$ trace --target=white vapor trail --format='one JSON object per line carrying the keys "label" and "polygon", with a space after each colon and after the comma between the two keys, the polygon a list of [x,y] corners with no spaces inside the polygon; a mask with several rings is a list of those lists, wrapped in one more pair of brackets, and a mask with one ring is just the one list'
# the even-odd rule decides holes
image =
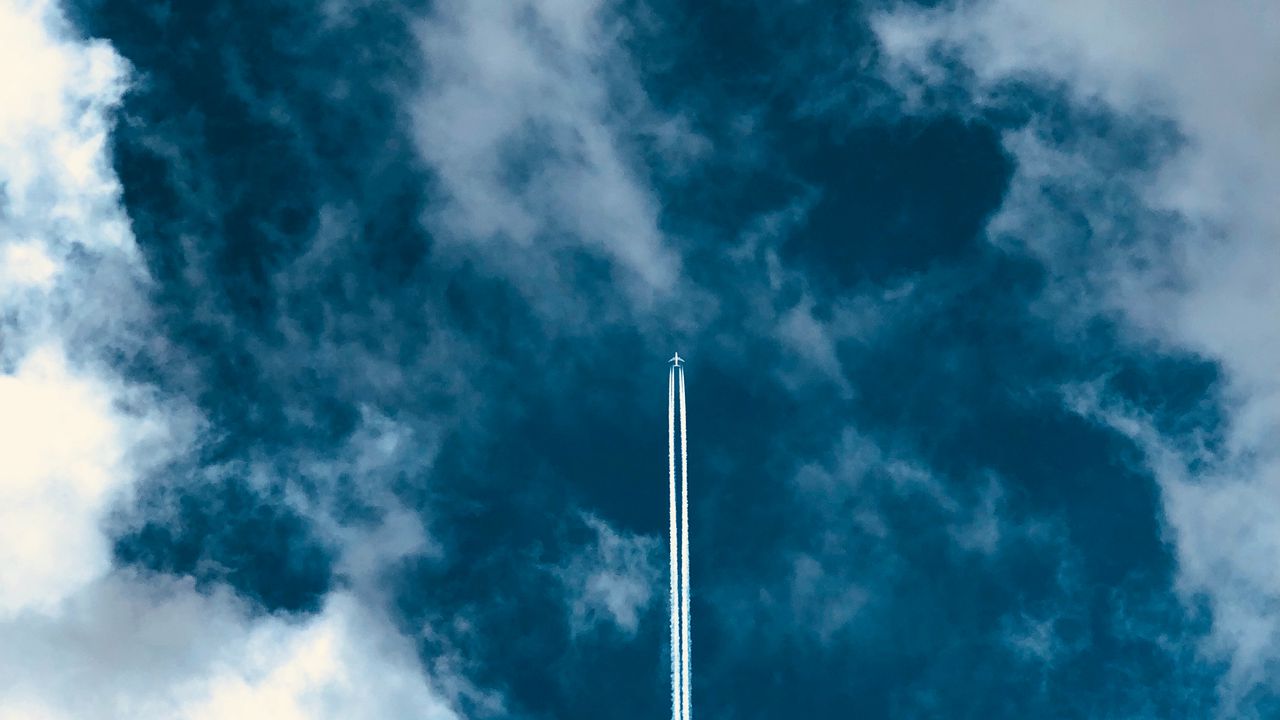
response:
{"label": "white vapor trail", "polygon": [[682,646],[681,669],[681,696],[683,711],[682,720],[691,720],[690,644],[690,588],[688,486],[687,469],[687,430],[684,374],[682,367],[679,371],[680,436],[681,442],[681,553],[681,601],[682,607],[681,618]]}
{"label": "white vapor trail", "polygon": [[669,503],[670,593],[671,670],[672,692],[672,720],[681,720],[683,714],[681,701],[680,662],[681,641],[680,628],[680,612],[677,561],[677,512],[676,497],[674,428],[675,418],[674,409],[676,368],[672,366],[669,376],[668,431],[669,463]]}
{"label": "white vapor trail", "polygon": [[[688,519],[687,442],[684,373],[680,365],[673,365],[670,371],[668,386],[668,435],[670,580],[672,712],[672,720],[691,720],[691,707],[690,646],[691,641],[689,576],[690,572]],[[678,385],[680,452],[680,502],[677,506],[675,447],[677,386]]]}

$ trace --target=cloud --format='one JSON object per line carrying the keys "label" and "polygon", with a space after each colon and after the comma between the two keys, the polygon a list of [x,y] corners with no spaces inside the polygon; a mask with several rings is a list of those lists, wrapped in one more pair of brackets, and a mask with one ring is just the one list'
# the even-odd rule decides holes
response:
{"label": "cloud", "polygon": [[0,151],[7,159],[0,171],[0,275],[6,281],[0,294],[0,451],[6,459],[0,472],[0,560],[7,569],[0,577],[0,616],[32,608],[48,608],[109,569],[109,547],[97,523],[112,503],[121,500],[146,471],[164,462],[186,440],[194,419],[181,402],[166,402],[158,393],[120,378],[102,358],[127,351],[145,311],[140,295],[145,279],[130,241],[127,218],[119,206],[119,188],[106,158],[105,146],[111,112],[120,100],[126,64],[104,43],[77,43],[55,7],[43,1],[0,6],[0,45],[10,54],[0,71],[5,97],[0,113]]}
{"label": "cloud", "polygon": [[[889,11],[874,22],[890,75],[921,110],[927,106],[926,88],[957,87],[984,107],[999,107],[1009,88],[1064,94],[1079,123],[1073,133],[1035,111],[1025,128],[1007,133],[1004,143],[1018,165],[1010,195],[989,228],[994,241],[1026,249],[1044,261],[1054,277],[1059,310],[1114,318],[1134,348],[1212,359],[1223,371],[1223,428],[1203,427],[1188,435],[1161,436],[1139,410],[1115,398],[1098,398],[1092,414],[1143,443],[1162,491],[1166,522],[1177,553],[1180,589],[1189,604],[1205,597],[1214,615],[1208,651],[1232,664],[1223,692],[1230,703],[1261,683],[1275,688],[1270,669],[1280,662],[1280,628],[1271,610],[1280,596],[1280,575],[1271,571],[1280,542],[1280,455],[1273,440],[1280,429],[1280,379],[1273,360],[1280,352],[1280,286],[1271,280],[1280,264],[1280,218],[1273,199],[1280,195],[1280,97],[1275,92],[1280,73],[1273,61],[1280,9],[1255,3],[1081,2],[1068,5],[996,0],[943,9]],[[1222,447],[1206,452],[1202,437],[1220,432]],[[1062,211],[1064,198],[1077,214],[1074,219]]]}
{"label": "cloud", "polygon": [[[442,3],[417,27],[428,76],[413,110],[419,151],[437,178],[445,199],[427,212],[428,226],[449,246],[469,257],[477,251],[532,295],[546,295],[570,288],[577,281],[564,259],[581,250],[616,264],[624,290],[631,299],[646,303],[674,289],[680,274],[680,260],[667,244],[660,229],[659,208],[639,152],[645,132],[670,136],[681,126],[656,114],[640,89],[623,47],[627,27],[624,19],[598,0],[572,0],[554,3]],[[684,143],[697,144],[693,136],[677,132]]]}
{"label": "cloud", "polygon": [[185,442],[178,416],[161,411],[153,392],[102,377],[74,373],[60,347],[44,346],[27,353],[13,373],[0,375],[0,452],[6,460],[0,474],[0,562],[7,568],[0,578],[0,617],[28,608],[51,608],[65,596],[108,571],[111,549],[98,524],[113,503],[121,501],[140,476],[173,454],[168,446]]}
{"label": "cloud", "polygon": [[32,288],[47,289],[58,272],[58,265],[45,251],[40,244],[32,242],[14,242],[3,247],[3,261],[0,265],[1,278],[8,288]]}
{"label": "cloud", "polygon": [[0,471],[0,564],[0,618],[31,609],[52,612],[60,601],[110,570],[110,544],[99,525],[109,509],[127,498],[141,478],[184,451],[199,420],[186,403],[124,378],[107,360],[135,356],[147,316],[144,293],[147,277],[138,260],[119,201],[120,188],[106,158],[106,137],[126,72],[125,63],[103,43],[77,44],[55,7],[41,1],[0,6],[0,43],[7,52],[25,52],[25,57],[4,62],[0,84],[7,95],[0,113],[0,151],[6,158],[0,174],[0,453],[6,458]]}
{"label": "cloud", "polygon": [[[6,4],[0,11],[0,40],[3,81],[0,92],[0,148],[8,159],[3,170],[5,239],[44,242],[51,257],[65,260],[67,249],[77,244],[128,252],[129,241],[127,222],[116,206],[119,187],[105,159],[104,149],[110,124],[109,112],[120,100],[126,74],[125,62],[103,42],[78,43],[65,37],[67,27],[51,0],[31,0]],[[55,228],[68,239],[56,237]]]}
{"label": "cloud", "polygon": [[59,617],[25,616],[0,623],[0,634],[7,640],[0,649],[0,717],[89,718],[182,718],[192,720],[223,718],[359,718],[418,717],[440,720],[456,718],[443,691],[430,685],[410,643],[353,597],[339,593],[329,596],[322,611],[308,618],[260,616],[225,590],[203,595],[188,580],[147,577],[121,572],[101,579],[67,601]]}
{"label": "cloud", "polygon": [[[343,445],[329,451],[302,451],[298,466],[310,485],[307,489],[291,486],[288,500],[316,525],[339,553],[338,572],[361,587],[374,587],[377,575],[389,565],[410,556],[439,556],[442,550],[428,534],[420,509],[410,509],[391,491],[402,474],[426,475],[433,462],[441,440],[380,414],[368,407],[361,407],[359,423]],[[261,482],[267,486],[279,481],[264,464],[262,472],[270,478]]]}
{"label": "cloud", "polygon": [[[789,486],[793,497],[787,511],[787,535],[775,543],[776,547],[753,563],[753,573],[766,572],[771,565],[779,576],[771,583],[755,577],[753,588],[716,589],[718,601],[747,635],[766,627],[770,632],[810,640],[826,648],[838,647],[854,636],[864,639],[877,632],[876,623],[896,616],[910,604],[939,602],[930,589],[910,601],[901,588],[944,582],[943,577],[978,562],[998,576],[997,562],[1005,550],[1056,546],[1061,540],[1047,536],[1044,523],[1008,512],[1000,479],[988,473],[975,479],[950,478],[914,458],[890,451],[855,428],[844,428],[826,452],[796,466]],[[760,614],[765,607],[772,610],[747,622],[740,618]],[[752,598],[757,607],[744,605],[743,598]],[[939,563],[939,552],[949,559]]]}
{"label": "cloud", "polygon": [[[501,701],[476,691],[439,656],[424,668],[413,645],[359,587],[328,594],[314,615],[267,615],[226,586],[114,567],[105,521],[150,478],[195,464],[217,430],[190,402],[138,379],[139,357],[160,365],[184,363],[158,335],[150,294],[155,285],[134,242],[106,143],[130,70],[107,42],[82,39],[51,1],[0,4],[0,207],[0,495],[0,718],[422,717],[443,720],[457,717],[451,707],[462,694],[486,698],[491,709]],[[331,527],[337,542],[352,544],[344,566],[351,578],[365,577],[385,558],[418,552],[427,544],[422,527],[387,499],[386,477],[413,464],[403,459],[411,432],[371,412],[320,480],[348,473],[382,481],[359,498],[383,511],[367,534]]]}
{"label": "cloud", "polygon": [[572,632],[576,634],[590,631],[603,626],[614,628],[629,636],[636,635],[642,613],[649,607],[663,576],[659,566],[660,542],[654,537],[619,532],[597,517],[586,515],[582,519],[593,534],[592,540],[555,571],[565,588]]}
{"label": "cloud", "polygon": [[826,563],[806,554],[800,554],[794,558],[789,583],[790,595],[789,604],[794,616],[795,625],[812,634],[823,644],[830,643],[836,634],[853,624],[867,603],[871,591],[835,569],[828,557]]}

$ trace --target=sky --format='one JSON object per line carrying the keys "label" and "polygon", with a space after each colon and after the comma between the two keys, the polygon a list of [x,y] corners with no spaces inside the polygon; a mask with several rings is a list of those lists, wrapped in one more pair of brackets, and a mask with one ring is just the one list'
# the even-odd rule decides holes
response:
{"label": "sky", "polygon": [[1280,713],[1280,424],[1280,63],[1280,5],[1254,0],[960,1],[676,0],[0,0],[0,719],[656,719],[669,715],[664,362],[677,349],[687,362],[694,715],[718,718],[1270,718]]}

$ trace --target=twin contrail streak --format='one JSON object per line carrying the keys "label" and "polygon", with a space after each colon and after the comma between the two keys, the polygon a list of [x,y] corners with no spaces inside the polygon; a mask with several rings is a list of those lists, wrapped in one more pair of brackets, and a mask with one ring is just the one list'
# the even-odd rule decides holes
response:
{"label": "twin contrail streak", "polygon": [[677,516],[674,433],[675,429],[675,390],[676,368],[672,366],[669,376],[668,432],[669,460],[669,505],[670,591],[671,676],[672,698],[672,720],[681,720],[683,709],[681,698],[680,654],[681,644],[679,601],[677,540]]}
{"label": "twin contrail streak", "polygon": [[[689,543],[686,415],[684,377],[678,353],[669,375],[668,410],[669,483],[670,611],[672,677],[672,720],[691,720],[690,638],[689,567]],[[677,385],[678,383],[680,451],[680,502],[678,508],[676,500],[676,479],[675,446]]]}

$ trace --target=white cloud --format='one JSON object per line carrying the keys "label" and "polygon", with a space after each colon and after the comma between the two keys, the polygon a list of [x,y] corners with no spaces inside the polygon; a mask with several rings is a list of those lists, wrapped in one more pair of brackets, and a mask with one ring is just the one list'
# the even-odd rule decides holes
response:
{"label": "white cloud", "polygon": [[[289,499],[340,552],[335,568],[342,575],[362,587],[370,587],[378,574],[390,564],[409,556],[438,556],[442,550],[428,534],[419,509],[405,508],[390,490],[402,474],[425,475],[433,463],[440,444],[437,437],[424,435],[367,407],[362,407],[360,423],[345,443],[334,452],[304,457],[298,465],[308,481],[318,486],[306,492],[290,487]],[[343,516],[342,508],[332,507],[336,485],[344,481],[351,484],[350,501],[358,503],[375,515],[374,519],[354,523]]]}
{"label": "white cloud", "polygon": [[412,717],[437,720],[456,719],[442,692],[426,682],[426,674],[409,642],[349,595],[329,595],[320,614],[305,618],[258,616],[228,593],[200,594],[188,581],[140,577],[118,572],[96,582],[68,600],[59,617],[27,616],[0,623],[0,712],[4,718],[117,718],[207,720],[230,718],[265,718],[296,719]]}
{"label": "white cloud", "polygon": [[[1063,89],[1078,106],[1103,107],[1124,122],[1171,121],[1184,139],[1154,171],[1117,170],[1116,156],[1132,150],[1106,135],[1063,139],[1037,120],[1005,141],[1018,166],[1012,190],[991,228],[997,242],[1015,239],[1043,259],[1076,309],[1116,316],[1136,342],[1197,354],[1216,361],[1224,372],[1225,448],[1206,458],[1193,438],[1160,438],[1124,412],[1107,411],[1108,420],[1144,440],[1162,488],[1167,523],[1176,544],[1182,591],[1208,599],[1215,617],[1210,649],[1231,661],[1232,673],[1225,690],[1228,701],[1267,679],[1264,669],[1280,661],[1280,622],[1271,610],[1280,598],[1280,573],[1273,571],[1280,541],[1280,383],[1275,360],[1280,354],[1280,283],[1273,282],[1280,263],[1280,125],[1280,68],[1274,50],[1280,43],[1280,5],[1242,0],[1222,3],[1087,0],[1070,3],[991,0],[942,10],[889,12],[875,22],[892,74],[910,97],[922,98],[921,87],[956,82],[945,61],[956,60],[973,75],[966,88],[982,101],[1007,80]],[[1056,208],[1049,192],[1068,197],[1088,225],[1082,229]],[[1187,468],[1192,460],[1209,461],[1194,473]]]}
{"label": "white cloud", "polygon": [[510,275],[543,294],[562,283],[553,257],[565,248],[584,247],[616,263],[634,300],[645,301],[672,289],[679,275],[679,258],[666,247],[658,223],[658,206],[636,157],[637,139],[647,132],[667,137],[683,126],[655,116],[638,87],[621,44],[625,27],[600,0],[566,0],[551,2],[441,2],[418,29],[429,77],[414,109],[419,150],[436,173],[448,201],[428,216],[429,225],[451,246],[496,246],[483,256]]}
{"label": "white cloud", "polygon": [[593,542],[555,571],[566,589],[566,600],[569,605],[572,631],[576,634],[594,629],[605,623],[631,636],[637,631],[641,614],[650,605],[661,574],[656,561],[660,543],[653,537],[620,533],[598,518],[588,515],[582,519],[594,534]]}
{"label": "white cloud", "polygon": [[117,209],[118,185],[106,159],[105,145],[110,124],[109,112],[120,100],[126,74],[125,62],[105,43],[72,41],[57,6],[47,0],[8,0],[0,8],[0,151],[7,160],[0,172],[4,197],[3,242],[40,241],[49,257],[61,260],[73,244],[128,252],[131,239],[125,218]]}
{"label": "white cloud", "polygon": [[[0,268],[0,630],[0,718],[355,718],[416,717],[443,720],[457,717],[450,707],[461,694],[483,697],[444,661],[424,669],[413,647],[359,590],[331,593],[316,616],[296,618],[261,615],[223,588],[198,593],[190,580],[138,574],[111,566],[110,542],[101,523],[144,477],[171,462],[183,461],[200,443],[201,418],[186,402],[124,377],[117,364],[164,348],[149,327],[148,276],[132,237],[106,142],[127,75],[127,65],[106,42],[82,40],[51,1],[0,0]],[[370,418],[350,449],[351,472],[377,474],[402,453],[404,439],[393,424]],[[340,539],[386,555],[417,550],[426,542],[421,527],[393,517],[386,533]]]}
{"label": "white cloud", "polygon": [[144,389],[70,371],[59,347],[43,347],[29,353],[13,373],[0,376],[0,483],[0,566],[0,617],[31,607],[51,608],[61,599],[109,569],[109,546],[97,523],[146,468],[157,466],[169,453],[165,446],[182,441],[178,415],[162,413]]}
{"label": "white cloud", "polygon": [[15,242],[0,249],[3,255],[0,259],[0,282],[9,287],[33,287],[47,290],[58,271],[58,265],[46,252],[43,247],[36,243]]}
{"label": "white cloud", "polygon": [[458,717],[424,680],[424,673],[410,644],[372,618],[350,597],[331,594],[322,613],[299,626],[277,620],[253,623],[242,646],[233,648],[234,656],[194,683],[199,690],[184,689],[189,697],[178,715],[196,720],[212,720],[216,718],[362,718],[415,717],[430,720],[444,720]]}
{"label": "white cloud", "polygon": [[143,272],[136,263],[126,217],[119,205],[119,188],[106,156],[105,143],[111,112],[122,93],[125,64],[106,44],[76,42],[56,8],[45,1],[0,4],[0,147],[0,256],[5,287],[0,292],[0,429],[0,555],[0,617],[29,608],[47,608],[108,570],[110,552],[98,524],[103,513],[148,469],[165,459],[164,445],[180,445],[192,419],[178,402],[163,407],[154,393],[126,382],[96,359],[100,352],[119,349],[130,323],[136,323]]}

